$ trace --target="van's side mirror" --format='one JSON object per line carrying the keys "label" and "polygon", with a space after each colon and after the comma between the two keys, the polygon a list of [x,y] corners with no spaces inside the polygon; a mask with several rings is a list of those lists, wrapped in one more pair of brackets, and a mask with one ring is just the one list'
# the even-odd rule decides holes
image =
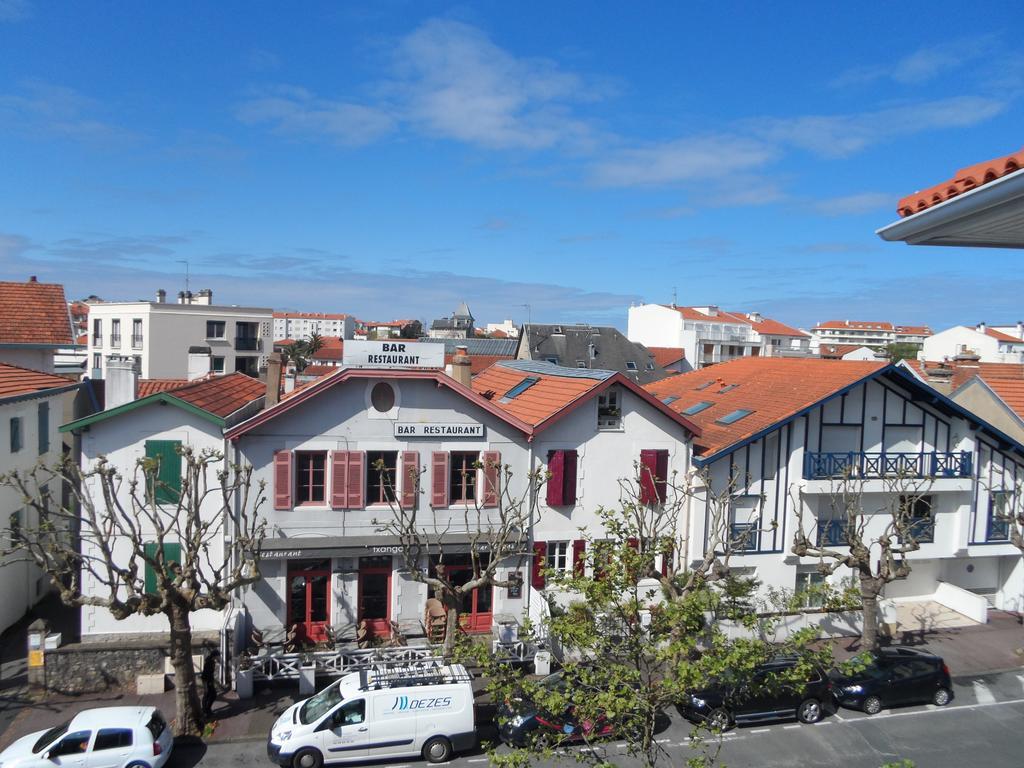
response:
{"label": "van's side mirror", "polygon": [[56,761],[59,756],[59,745],[51,748],[47,753],[47,759],[51,761]]}

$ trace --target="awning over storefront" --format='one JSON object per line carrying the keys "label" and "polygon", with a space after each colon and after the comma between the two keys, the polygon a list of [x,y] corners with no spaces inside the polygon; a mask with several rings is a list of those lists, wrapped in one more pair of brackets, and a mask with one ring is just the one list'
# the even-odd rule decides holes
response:
{"label": "awning over storefront", "polygon": [[[371,536],[329,537],[285,537],[264,539],[261,554],[262,560],[313,559],[323,559],[339,557],[363,557],[389,555],[399,555],[403,552],[398,536],[375,535]],[[470,535],[444,535],[440,548],[443,553],[467,553],[471,550],[472,542]],[[438,553],[438,544],[431,543],[422,547],[424,554]],[[488,545],[480,542],[477,546],[478,551],[487,551]],[[529,546],[524,541],[523,548],[524,554]]]}

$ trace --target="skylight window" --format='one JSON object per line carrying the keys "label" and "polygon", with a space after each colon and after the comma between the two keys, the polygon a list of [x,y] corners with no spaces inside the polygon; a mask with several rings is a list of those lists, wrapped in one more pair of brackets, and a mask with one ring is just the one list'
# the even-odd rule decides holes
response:
{"label": "skylight window", "polygon": [[708,401],[702,401],[690,406],[681,412],[685,415],[694,415],[712,406],[712,403]]}
{"label": "skylight window", "polygon": [[626,369],[634,371],[638,370],[636,361],[627,361],[626,364]]}
{"label": "skylight window", "polygon": [[718,395],[719,394],[725,393],[734,389],[740,385],[736,384],[729,384],[724,386],[718,391]]}
{"label": "skylight window", "polygon": [[533,376],[525,378],[505,393],[500,402],[507,402],[520,395],[539,381],[539,377]]}
{"label": "skylight window", "polygon": [[679,399],[679,396],[674,395],[670,395],[662,399],[663,404],[668,405],[674,402]]}
{"label": "skylight window", "polygon": [[711,380],[695,388],[695,391],[701,391],[710,387],[716,383],[716,380]]}
{"label": "skylight window", "polygon": [[744,418],[754,412],[753,410],[745,409],[738,409],[727,414],[716,420],[716,424],[727,425],[732,424]]}

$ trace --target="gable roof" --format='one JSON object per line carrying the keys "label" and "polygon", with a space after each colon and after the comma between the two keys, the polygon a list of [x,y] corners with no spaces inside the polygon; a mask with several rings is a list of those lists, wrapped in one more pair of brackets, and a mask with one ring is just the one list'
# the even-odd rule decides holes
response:
{"label": "gable roof", "polygon": [[647,350],[651,353],[657,366],[664,369],[669,366],[685,360],[685,349],[676,347],[664,347],[646,346]]}
{"label": "gable roof", "polygon": [[81,429],[151,404],[163,403],[181,408],[223,428],[227,424],[229,417],[255,402],[266,394],[265,383],[241,373],[233,373],[228,375],[208,378],[185,384],[177,388],[161,391],[63,425],[60,430],[66,432]]}
{"label": "gable roof", "polygon": [[802,338],[811,336],[810,334],[772,319],[763,317],[758,321],[748,318],[747,321],[760,335],[782,336],[797,337]]}
{"label": "gable roof", "polygon": [[1017,152],[1001,156],[989,161],[984,161],[958,170],[951,178],[920,191],[903,197],[897,204],[897,211],[900,217],[907,217],[991,182],[999,178],[1019,171],[1024,165],[1024,147]]}
{"label": "gable roof", "polygon": [[26,282],[0,282],[0,317],[4,318],[0,326],[0,345],[10,345],[44,347],[54,347],[73,346],[76,342],[65,297],[63,286],[59,284],[41,283],[33,278]]}
{"label": "gable roof", "polygon": [[262,424],[298,406],[321,393],[350,380],[371,378],[384,380],[395,379],[417,379],[436,382],[438,386],[444,386],[527,435],[533,431],[527,423],[502,410],[470,388],[464,386],[442,372],[433,370],[372,369],[368,368],[338,368],[332,373],[321,377],[296,389],[278,403],[228,430],[225,436],[233,440]]}
{"label": "gable roof", "polygon": [[[616,371],[572,368],[554,365],[543,361],[513,360],[498,363],[474,378],[472,384],[474,391],[489,399],[498,407],[531,425],[534,433],[542,431],[588,400],[616,384],[624,387],[695,435],[700,434],[700,429],[695,423],[669,408],[627,377]],[[533,384],[512,398],[505,396],[528,379],[536,379]]]}
{"label": "gable roof", "polygon": [[1024,381],[1024,364],[1014,363],[999,363],[981,362],[977,360],[922,361],[915,359],[905,359],[900,362],[910,369],[921,378],[927,381],[928,377],[938,371],[948,376],[953,389],[957,389],[973,377],[980,376],[987,381],[998,378],[1020,379]]}
{"label": "gable roof", "polygon": [[1012,411],[1024,422],[1024,378],[1019,379],[1001,378],[987,378],[980,376],[974,377],[983,383],[999,397],[1006,405]]}
{"label": "gable roof", "polygon": [[142,398],[147,397],[152,394],[177,388],[188,384],[188,379],[138,379],[137,386],[137,398]]}
{"label": "gable roof", "polygon": [[67,378],[14,365],[0,363],[0,402],[5,402],[33,397],[60,393],[78,388],[79,384]]}
{"label": "gable roof", "polygon": [[[809,358],[767,358],[743,357],[705,369],[682,374],[647,385],[646,390],[659,399],[677,398],[667,406],[680,413],[699,403],[710,402],[710,406],[688,417],[702,429],[701,437],[695,441],[695,453],[700,455],[699,461],[707,461],[731,446],[799,413],[826,398],[887,367],[886,362],[826,360]],[[751,410],[750,414],[729,424],[718,424],[719,419],[740,409]]]}
{"label": "gable roof", "polygon": [[857,350],[865,349],[874,352],[872,348],[863,344],[828,344],[824,343],[820,345],[819,353],[822,358],[831,359],[841,359],[847,354]]}
{"label": "gable roof", "polygon": [[1020,344],[1024,344],[1024,340],[987,326],[983,332],[984,334],[1001,341],[1005,341]]}
{"label": "gable roof", "polygon": [[[513,359],[511,355],[494,355],[477,354],[473,355],[468,355],[470,362],[470,374],[475,376],[499,362]],[[455,355],[446,353],[444,360],[446,366],[451,365]]]}

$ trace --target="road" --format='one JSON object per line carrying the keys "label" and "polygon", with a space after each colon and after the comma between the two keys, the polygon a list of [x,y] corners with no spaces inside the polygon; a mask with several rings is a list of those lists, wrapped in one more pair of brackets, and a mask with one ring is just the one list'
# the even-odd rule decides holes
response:
{"label": "road", "polygon": [[[834,768],[878,768],[888,761],[905,758],[913,760],[918,768],[983,765],[987,768],[1018,768],[1022,765],[1020,732],[1024,717],[1024,672],[1015,671],[955,681],[955,699],[948,707],[920,706],[887,710],[872,717],[845,709],[813,726],[784,722],[767,726],[734,729],[723,736],[719,763],[734,768]],[[174,768],[269,765],[263,741],[210,745],[203,754],[180,752],[170,764]],[[676,716],[660,736],[671,758],[671,765],[682,765],[693,753],[688,743],[689,725]],[[481,768],[487,764],[486,754],[478,753],[457,758],[446,765],[456,768]],[[605,745],[610,763],[625,766],[636,765],[625,755],[621,742]],[[420,768],[426,764],[421,760],[374,763],[385,768]],[[575,765],[574,756],[566,755],[544,765]]]}

